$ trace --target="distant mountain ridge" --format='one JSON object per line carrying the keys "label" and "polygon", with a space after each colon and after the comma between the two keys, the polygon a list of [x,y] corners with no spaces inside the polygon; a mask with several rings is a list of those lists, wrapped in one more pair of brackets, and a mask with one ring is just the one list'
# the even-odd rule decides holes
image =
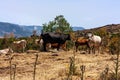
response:
{"label": "distant mountain ridge", "polygon": [[[35,31],[36,29],[38,36],[41,32],[42,28],[42,26],[31,25],[29,26],[23,25],[25,26],[16,24],[4,22],[0,22],[0,36],[5,36],[3,35],[8,34],[12,32],[16,35],[14,36],[21,37],[25,36],[23,37],[32,35],[34,29]],[[81,30],[85,29],[82,27],[72,27],[73,31]]]}
{"label": "distant mountain ridge", "polygon": [[85,28],[84,27],[74,26],[72,27],[73,31],[81,30],[85,30]]}
{"label": "distant mountain ridge", "polygon": [[[30,36],[32,33],[32,32],[34,29],[34,26],[24,26],[10,23],[2,22],[0,22],[0,36],[4,36],[4,34],[8,34],[12,32],[13,34],[14,32],[15,36],[20,37],[26,36]],[[38,26],[36,27],[40,27],[42,26]],[[31,27],[33,30],[31,31]],[[29,28],[30,28],[30,29],[29,30]],[[32,27],[33,27],[33,28],[32,28]]]}

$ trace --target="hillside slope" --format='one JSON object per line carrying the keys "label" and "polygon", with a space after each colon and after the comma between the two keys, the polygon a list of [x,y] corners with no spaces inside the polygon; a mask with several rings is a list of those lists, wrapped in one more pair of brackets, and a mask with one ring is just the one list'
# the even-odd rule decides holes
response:
{"label": "hillside slope", "polygon": [[77,36],[78,35],[82,35],[84,33],[85,34],[86,33],[93,32],[94,33],[103,29],[105,30],[103,31],[105,31],[111,35],[112,34],[120,34],[120,24],[110,24],[108,25],[107,25],[95,28],[82,30],[76,31]]}

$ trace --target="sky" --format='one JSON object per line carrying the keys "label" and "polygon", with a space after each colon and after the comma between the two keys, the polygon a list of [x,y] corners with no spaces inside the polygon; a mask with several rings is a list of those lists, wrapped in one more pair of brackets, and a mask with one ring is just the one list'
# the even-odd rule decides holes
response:
{"label": "sky", "polygon": [[120,22],[120,0],[0,0],[0,22],[7,22],[22,25],[41,25],[42,27],[42,24],[47,23],[50,21],[54,20],[55,17],[59,15],[63,15],[65,19],[69,22],[71,26],[78,26],[83,27],[87,29],[98,27],[110,24],[119,24]]}

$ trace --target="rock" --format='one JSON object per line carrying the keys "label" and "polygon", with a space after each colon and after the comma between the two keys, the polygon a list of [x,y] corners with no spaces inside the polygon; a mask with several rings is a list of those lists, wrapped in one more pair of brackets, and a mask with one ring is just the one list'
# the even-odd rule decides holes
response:
{"label": "rock", "polygon": [[59,56],[59,55],[55,53],[55,54],[50,55],[52,56]]}

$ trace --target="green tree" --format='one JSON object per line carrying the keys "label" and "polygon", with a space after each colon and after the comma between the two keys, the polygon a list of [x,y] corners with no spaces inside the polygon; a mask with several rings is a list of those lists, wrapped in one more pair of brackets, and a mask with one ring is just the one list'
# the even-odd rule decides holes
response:
{"label": "green tree", "polygon": [[68,33],[72,31],[72,27],[71,29],[70,25],[64,17],[63,15],[58,15],[60,16],[55,16],[57,17],[53,19],[55,20],[49,22],[48,24],[44,23],[46,24],[43,24],[43,32],[57,32],[64,33]]}

